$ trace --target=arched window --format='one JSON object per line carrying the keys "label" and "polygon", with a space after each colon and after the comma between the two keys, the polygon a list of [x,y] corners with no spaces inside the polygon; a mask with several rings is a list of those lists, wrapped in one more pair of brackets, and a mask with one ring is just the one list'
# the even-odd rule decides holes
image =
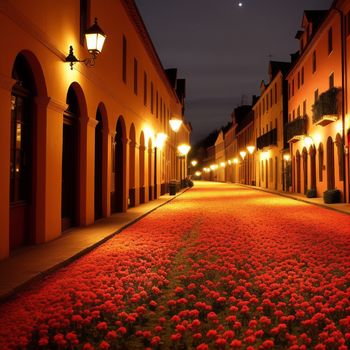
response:
{"label": "arched window", "polygon": [[10,164],[10,249],[27,244],[32,243],[33,194],[33,137],[34,119],[33,121],[35,88],[34,81],[30,67],[23,55],[18,55],[15,61],[12,73],[12,77],[16,82],[12,89],[11,96],[11,115]]}
{"label": "arched window", "polygon": [[312,189],[316,189],[316,151],[315,146],[311,146],[310,149],[309,153],[310,155],[310,171],[311,169],[310,180],[311,181],[310,188]]}

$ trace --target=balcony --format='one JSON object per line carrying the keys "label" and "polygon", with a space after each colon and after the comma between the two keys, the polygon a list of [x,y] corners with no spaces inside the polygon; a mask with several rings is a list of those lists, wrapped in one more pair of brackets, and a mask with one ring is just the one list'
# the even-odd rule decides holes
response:
{"label": "balcony", "polygon": [[267,147],[273,145],[277,145],[277,128],[275,128],[257,138],[257,149],[262,149],[265,147]]}
{"label": "balcony", "polygon": [[339,96],[340,88],[331,88],[320,95],[315,103],[312,107],[313,115],[313,124],[318,125],[325,126],[339,119],[339,114],[338,110],[339,104]]}
{"label": "balcony", "polygon": [[299,141],[305,134],[306,136],[307,126],[307,117],[305,116],[303,117],[299,117],[290,122],[285,125],[284,130],[284,136],[286,141],[293,143]]}

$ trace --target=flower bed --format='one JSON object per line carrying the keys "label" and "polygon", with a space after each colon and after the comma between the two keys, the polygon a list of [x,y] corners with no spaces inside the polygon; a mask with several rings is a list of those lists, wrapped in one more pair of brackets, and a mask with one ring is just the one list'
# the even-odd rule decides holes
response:
{"label": "flower bed", "polygon": [[0,348],[57,349],[264,349],[348,349],[350,342],[350,218],[342,214],[260,192],[222,185],[205,188],[198,186],[140,221],[92,252],[38,284],[11,302],[1,306]]}

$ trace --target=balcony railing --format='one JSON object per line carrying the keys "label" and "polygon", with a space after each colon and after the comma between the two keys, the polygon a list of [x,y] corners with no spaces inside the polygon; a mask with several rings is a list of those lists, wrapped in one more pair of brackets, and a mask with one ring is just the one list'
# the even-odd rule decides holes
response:
{"label": "balcony railing", "polygon": [[257,149],[262,149],[265,147],[267,147],[273,145],[277,145],[277,128],[275,128],[257,138]]}
{"label": "balcony railing", "polygon": [[306,136],[307,128],[307,117],[305,116],[303,117],[299,117],[290,122],[285,125],[284,130],[284,137],[287,142],[296,142],[300,140],[305,134]]}
{"label": "balcony railing", "polygon": [[331,88],[320,95],[315,103],[312,107],[313,115],[313,124],[318,125],[324,126],[339,119],[339,114],[338,110],[339,100],[339,96],[340,88]]}

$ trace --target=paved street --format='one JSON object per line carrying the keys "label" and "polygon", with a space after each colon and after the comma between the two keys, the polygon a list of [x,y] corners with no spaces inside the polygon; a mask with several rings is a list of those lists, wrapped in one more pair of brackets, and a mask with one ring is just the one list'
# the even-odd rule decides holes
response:
{"label": "paved street", "polygon": [[54,273],[9,302],[0,306],[0,349],[20,347],[34,349],[247,349],[350,349],[350,216],[291,199],[234,185],[207,183],[198,183],[193,188],[126,229],[107,242],[68,266]]}

